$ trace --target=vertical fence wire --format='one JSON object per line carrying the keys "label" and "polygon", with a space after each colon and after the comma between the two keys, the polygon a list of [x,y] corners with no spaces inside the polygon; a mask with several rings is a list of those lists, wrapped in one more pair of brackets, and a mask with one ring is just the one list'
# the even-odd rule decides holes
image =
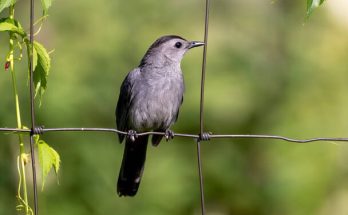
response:
{"label": "vertical fence wire", "polygon": [[209,12],[210,0],[205,0],[205,15],[204,34],[204,39],[203,54],[202,69],[201,82],[200,101],[200,135],[201,139],[204,132],[204,93],[205,83],[206,63],[206,58],[208,42],[208,30],[209,16]]}
{"label": "vertical fence wire", "polygon": [[32,170],[33,185],[34,205],[34,215],[38,215],[38,199],[37,189],[36,168],[35,156],[34,143],[34,138],[33,138],[35,126],[35,114],[34,93],[33,72],[33,60],[34,38],[34,0],[30,0],[30,53],[29,59],[30,79],[30,104],[31,122],[30,143],[31,164]]}
{"label": "vertical fence wire", "polygon": [[200,140],[198,140],[197,143],[197,154],[198,170],[199,178],[200,194],[201,210],[201,214],[204,215],[205,215],[205,207],[204,190],[203,177],[202,168],[201,155],[200,144]]}
{"label": "vertical fence wire", "polygon": [[209,0],[205,0],[205,11],[204,32],[204,43],[203,52],[202,71],[201,80],[200,101],[200,132],[199,137],[197,140],[197,153],[198,167],[199,179],[200,191],[201,211],[201,215],[205,215],[205,207],[204,190],[203,175],[202,171],[201,150],[200,143],[203,138],[204,128],[204,92],[205,84],[206,62],[206,58],[208,42],[208,34],[209,12],[210,2]]}

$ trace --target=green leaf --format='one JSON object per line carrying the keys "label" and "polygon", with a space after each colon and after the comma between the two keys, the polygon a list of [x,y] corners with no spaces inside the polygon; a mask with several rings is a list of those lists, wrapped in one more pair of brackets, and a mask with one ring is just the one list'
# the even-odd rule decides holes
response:
{"label": "green leaf", "polygon": [[47,15],[48,10],[51,6],[52,4],[52,0],[41,0],[42,7],[45,15],[46,13]]}
{"label": "green leaf", "polygon": [[16,0],[0,0],[0,12],[1,12],[6,8],[14,4],[15,4]]}
{"label": "green leaf", "polygon": [[17,21],[11,20],[8,18],[2,18],[4,19],[0,19],[0,31],[8,31],[10,32],[17,33],[23,37],[27,36],[26,35],[26,34],[22,28],[18,23]]}
{"label": "green leaf", "polygon": [[39,43],[35,41],[34,44],[34,48],[36,51],[38,55],[38,63],[41,64],[44,70],[47,71],[47,76],[50,69],[50,58],[48,53],[42,44]]}
{"label": "green leaf", "polygon": [[36,49],[33,49],[33,70],[35,71],[37,65],[38,59],[38,57]]}
{"label": "green leaf", "polygon": [[312,14],[313,10],[317,8],[322,4],[323,4],[325,0],[307,0],[307,18]]}
{"label": "green leaf", "polygon": [[58,153],[44,141],[37,138],[37,145],[38,149],[39,163],[41,168],[42,184],[42,191],[44,188],[45,182],[48,174],[52,168],[53,167],[56,174],[58,173],[60,166],[60,157]]}
{"label": "green leaf", "polygon": [[49,73],[50,67],[50,59],[49,55],[43,45],[37,42],[34,42],[33,61],[34,70],[33,77],[35,88],[35,98],[38,94],[39,95],[39,99],[41,104],[41,99],[47,87],[47,78]]}

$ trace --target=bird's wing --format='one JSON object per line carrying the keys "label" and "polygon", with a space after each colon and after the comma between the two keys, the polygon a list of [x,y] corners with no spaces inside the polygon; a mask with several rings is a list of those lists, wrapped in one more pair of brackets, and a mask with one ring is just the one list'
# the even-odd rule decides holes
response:
{"label": "bird's wing", "polygon": [[172,118],[174,119],[173,123],[177,121],[179,113],[179,109],[183,102],[184,97],[182,95],[181,99],[180,104],[177,110],[175,117]]}
{"label": "bird's wing", "polygon": [[[116,110],[116,119],[117,129],[121,131],[127,131],[130,129],[128,116],[129,118],[129,109],[130,109],[133,97],[133,87],[138,76],[140,71],[138,68],[137,68],[129,72],[127,76],[123,82],[120,89],[119,99],[118,100]],[[120,142],[120,144],[123,140],[125,135],[121,134],[118,134]]]}
{"label": "bird's wing", "polygon": [[172,120],[172,123],[175,123],[177,121],[179,113],[180,106],[183,104],[184,96],[183,96],[185,89],[185,85],[183,80],[182,79],[181,85],[179,91],[179,95],[180,95],[182,96],[178,98],[179,100],[178,99],[178,104],[179,104],[176,110],[176,112]]}

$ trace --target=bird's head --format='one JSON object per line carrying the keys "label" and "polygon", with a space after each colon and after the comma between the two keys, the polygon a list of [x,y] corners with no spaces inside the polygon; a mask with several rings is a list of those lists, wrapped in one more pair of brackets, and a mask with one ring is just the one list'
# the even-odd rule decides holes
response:
{"label": "bird's head", "polygon": [[184,55],[189,49],[200,46],[204,45],[204,42],[192,41],[188,41],[180,36],[172,35],[166,35],[168,36],[163,36],[156,40],[150,47],[147,51],[141,62],[141,66],[146,64],[151,65],[155,65],[159,66],[174,63],[180,63]]}

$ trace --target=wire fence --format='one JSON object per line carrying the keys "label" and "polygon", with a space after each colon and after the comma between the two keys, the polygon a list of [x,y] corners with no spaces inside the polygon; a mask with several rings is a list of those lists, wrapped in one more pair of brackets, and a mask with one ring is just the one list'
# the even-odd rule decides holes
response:
{"label": "wire fence", "polygon": [[[204,33],[204,41],[205,45],[203,51],[202,71],[201,78],[200,105],[200,116],[199,120],[200,130],[198,134],[178,133],[173,133],[174,137],[192,138],[196,140],[197,146],[197,155],[201,206],[201,214],[205,215],[204,189],[203,182],[202,161],[200,149],[200,143],[203,141],[208,141],[215,138],[252,139],[268,139],[279,140],[296,143],[308,143],[322,141],[329,141],[348,142],[348,138],[330,137],[319,137],[307,139],[296,139],[278,135],[256,134],[212,134],[214,133],[204,131],[204,100],[205,78],[207,58],[208,36],[210,0],[205,0]],[[0,132],[17,133],[28,133],[30,136],[30,142],[31,164],[33,175],[33,188],[34,210],[35,215],[39,215],[38,204],[38,199],[37,188],[35,156],[34,144],[34,140],[33,136],[37,134],[41,134],[49,132],[111,132],[135,137],[139,136],[148,135],[159,135],[166,136],[166,132],[151,132],[153,131],[138,133],[135,134],[127,131],[122,131],[112,128],[44,128],[36,125],[35,120],[34,88],[33,77],[33,55],[31,54],[29,59],[30,67],[30,105],[31,127],[30,129],[13,128],[0,128]],[[32,44],[31,49],[33,49],[34,35],[34,0],[30,0],[30,43]]]}
{"label": "wire fence", "polygon": [[[295,143],[309,143],[322,141],[331,142],[348,142],[348,138],[334,137],[318,137],[305,139],[301,139],[291,138],[285,136],[262,134],[215,134],[210,132],[206,132],[201,135],[200,134],[178,133],[173,132],[173,137],[193,138],[197,141],[207,141],[213,139],[265,139],[278,140]],[[127,135],[131,135],[128,132],[122,131],[112,128],[53,128],[49,128],[37,127],[32,130],[32,129],[5,128],[0,128],[0,132],[17,133],[27,133],[40,134],[54,132],[102,132],[115,133]],[[167,134],[164,132],[154,132],[150,131],[152,132],[147,132],[137,133],[136,136],[151,135],[160,135],[164,136]]]}

